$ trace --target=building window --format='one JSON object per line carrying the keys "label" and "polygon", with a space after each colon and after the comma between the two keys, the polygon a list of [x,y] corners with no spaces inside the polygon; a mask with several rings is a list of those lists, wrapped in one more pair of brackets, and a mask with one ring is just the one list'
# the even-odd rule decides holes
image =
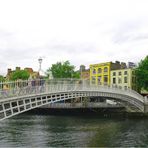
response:
{"label": "building window", "polygon": [[132,77],[132,83],[136,83],[137,79],[136,81],[136,77]]}
{"label": "building window", "polygon": [[93,69],[93,74],[96,74],[96,69]]}
{"label": "building window", "polygon": [[100,67],[98,70],[98,73],[101,73],[102,71],[102,69]]}
{"label": "building window", "polygon": [[124,83],[127,83],[127,77],[124,77]]}
{"label": "building window", "polygon": [[123,82],[122,81],[121,78],[118,78],[118,82],[119,84]]}
{"label": "building window", "polygon": [[124,75],[127,75],[127,71],[124,71]]}
{"label": "building window", "polygon": [[108,68],[106,66],[104,69],[104,72],[108,72]]}
{"label": "building window", "polygon": [[136,78],[132,77],[132,83],[135,83],[135,79]]}
{"label": "building window", "polygon": [[119,86],[119,89],[122,89],[122,86]]}
{"label": "building window", "polygon": [[92,77],[92,83],[95,84],[95,77]]}
{"label": "building window", "polygon": [[125,91],[127,88],[127,86],[124,86]]}
{"label": "building window", "polygon": [[113,72],[113,76],[116,76],[116,72]]}
{"label": "building window", "polygon": [[108,76],[104,76],[104,84],[107,84],[108,80]]}
{"label": "building window", "polygon": [[117,83],[116,82],[116,78],[113,78],[113,84]]}
{"label": "building window", "polygon": [[119,72],[118,75],[121,75],[121,72]]}
{"label": "building window", "polygon": [[101,84],[101,76],[99,76],[98,79],[98,84],[102,85]]}
{"label": "building window", "polygon": [[92,77],[92,80],[95,80],[95,77]]}

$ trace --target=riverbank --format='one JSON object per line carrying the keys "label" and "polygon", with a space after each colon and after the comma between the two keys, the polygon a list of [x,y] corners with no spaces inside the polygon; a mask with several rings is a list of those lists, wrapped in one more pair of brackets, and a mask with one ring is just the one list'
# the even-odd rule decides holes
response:
{"label": "riverbank", "polygon": [[46,115],[63,116],[93,116],[107,118],[137,118],[148,119],[148,114],[143,113],[139,112],[128,112],[123,108],[119,107],[121,108],[76,108],[78,109],[74,108],[62,109],[56,108],[37,108],[32,110],[26,113],[29,114]]}

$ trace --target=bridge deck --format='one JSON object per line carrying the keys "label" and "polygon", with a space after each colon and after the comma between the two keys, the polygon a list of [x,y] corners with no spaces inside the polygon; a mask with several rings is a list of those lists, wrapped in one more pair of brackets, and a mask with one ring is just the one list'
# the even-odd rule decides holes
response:
{"label": "bridge deck", "polygon": [[[11,117],[12,116],[26,111],[35,108],[52,103],[58,102],[64,100],[65,100],[82,97],[88,97],[95,96],[108,98],[123,102],[128,106],[130,105],[133,106],[139,110],[143,112],[144,110],[144,105],[145,101],[143,97],[141,95],[134,91],[129,89],[121,89],[113,87],[105,86],[101,86],[91,85],[87,83],[84,81],[77,80],[73,81],[53,81],[53,82],[42,80],[38,80],[40,81],[27,81],[17,82],[16,84],[8,82],[10,83],[6,84],[7,83],[0,84],[0,120]],[[5,85],[9,85],[8,89],[3,89]]]}

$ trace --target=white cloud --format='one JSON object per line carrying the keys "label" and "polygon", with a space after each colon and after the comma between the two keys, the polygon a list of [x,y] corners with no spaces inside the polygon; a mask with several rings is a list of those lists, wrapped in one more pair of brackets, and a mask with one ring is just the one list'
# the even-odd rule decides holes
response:
{"label": "white cloud", "polygon": [[46,70],[53,63],[60,61],[70,60],[70,62],[78,67],[79,65],[84,64],[87,66],[90,64],[108,61],[113,61],[117,60],[127,62],[129,61],[138,62],[148,54],[148,12],[147,8],[148,2],[147,0],[140,1],[140,0],[99,0],[53,0],[12,0],[6,0],[4,1],[0,0],[0,69],[0,73],[6,73],[7,68],[11,67],[15,69],[15,66],[28,67],[32,67],[36,70],[38,70],[38,63],[37,59],[41,56],[45,56],[43,63],[43,69]]}

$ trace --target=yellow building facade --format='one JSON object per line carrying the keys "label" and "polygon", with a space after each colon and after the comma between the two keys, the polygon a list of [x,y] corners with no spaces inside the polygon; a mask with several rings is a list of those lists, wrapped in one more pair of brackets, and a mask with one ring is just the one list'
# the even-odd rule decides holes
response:
{"label": "yellow building facade", "polygon": [[112,62],[105,62],[107,63],[94,64],[90,65],[90,82],[91,84],[102,85],[110,85],[110,74]]}
{"label": "yellow building facade", "polygon": [[111,62],[108,62],[96,64],[91,64],[90,67],[90,84],[101,85],[105,85],[118,87],[123,88],[130,88],[136,90],[137,90],[136,82],[136,78],[134,69],[132,68],[127,68],[126,64],[122,62],[116,61],[115,63]]}

